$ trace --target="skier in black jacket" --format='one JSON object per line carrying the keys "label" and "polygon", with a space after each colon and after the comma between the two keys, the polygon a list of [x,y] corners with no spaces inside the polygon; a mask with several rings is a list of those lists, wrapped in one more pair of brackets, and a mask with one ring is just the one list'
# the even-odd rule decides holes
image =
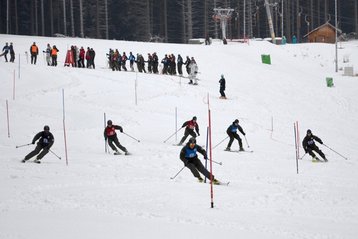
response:
{"label": "skier in black jacket", "polygon": [[230,140],[227,146],[226,151],[230,151],[230,148],[235,138],[236,140],[237,138],[239,145],[240,149],[238,150],[243,151],[244,151],[241,138],[240,137],[237,133],[237,129],[238,130],[245,136],[245,133],[242,128],[239,124],[239,120],[237,119],[235,119],[235,120],[228,128],[226,132],[230,138]]}
{"label": "skier in black jacket", "polygon": [[49,131],[50,129],[48,125],[44,126],[44,131],[37,133],[34,137],[31,144],[35,144],[36,141],[39,140],[35,149],[27,155],[25,157],[22,161],[24,163],[28,160],[32,158],[33,156],[37,155],[36,160],[33,162],[40,163],[41,163],[41,159],[46,155],[52,146],[54,142],[54,138],[53,134]]}
{"label": "skier in black jacket", "polygon": [[[201,153],[204,157],[205,160],[207,160],[207,154],[205,150],[200,146],[196,144],[196,140],[194,137],[190,138],[187,144],[181,149],[180,154],[180,158],[181,160],[187,168],[189,168],[193,175],[197,178],[199,182],[203,182],[203,179],[199,173],[199,172],[203,174],[206,178],[211,179],[211,175],[209,171],[205,168],[199,159],[198,160],[197,152]],[[212,175],[212,179],[214,184],[220,184],[220,182],[214,178],[214,175]]]}
{"label": "skier in black jacket", "polygon": [[316,146],[315,141],[316,141],[321,144],[323,144],[323,141],[318,137],[312,134],[312,132],[309,128],[305,137],[302,142],[303,147],[305,151],[305,153],[307,153],[312,156],[312,160],[320,161],[319,160],[319,158],[312,152],[315,151],[324,159],[325,162],[329,161],[326,158],[324,153]]}
{"label": "skier in black jacket", "polygon": [[115,146],[115,145],[120,149],[125,152],[125,155],[128,155],[129,153],[125,147],[124,147],[120,144],[116,133],[115,130],[119,130],[122,134],[123,133],[123,129],[121,126],[115,125],[112,124],[112,120],[108,120],[107,122],[107,126],[104,131],[104,137],[106,141],[108,138],[108,143],[114,152],[115,155],[119,155],[120,154],[118,150]]}

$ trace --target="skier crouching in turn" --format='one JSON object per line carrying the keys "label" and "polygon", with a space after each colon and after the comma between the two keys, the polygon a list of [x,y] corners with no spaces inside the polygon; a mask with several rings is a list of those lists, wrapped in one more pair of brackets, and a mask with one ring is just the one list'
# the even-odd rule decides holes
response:
{"label": "skier crouching in turn", "polygon": [[113,125],[112,120],[108,120],[107,122],[107,126],[104,131],[104,137],[107,142],[108,139],[108,143],[114,152],[114,155],[119,155],[120,153],[116,147],[115,146],[115,145],[120,149],[125,152],[125,155],[129,155],[129,153],[125,147],[124,147],[120,144],[116,134],[115,130],[119,130],[122,134],[123,133],[123,129],[122,127],[117,125]]}
{"label": "skier crouching in turn", "polygon": [[[199,172],[203,174],[206,178],[211,179],[211,175],[209,171],[205,168],[199,159],[198,160],[197,152],[201,153],[204,157],[205,160],[207,160],[207,154],[205,150],[201,147],[196,144],[196,140],[193,136],[192,138],[190,138],[187,144],[181,149],[180,153],[180,157],[181,161],[183,161],[184,165],[191,170],[192,174],[197,178],[199,182],[203,182],[203,178],[200,176]],[[212,179],[214,184],[221,184],[218,180],[214,178],[214,175],[212,175]]]}
{"label": "skier crouching in turn", "polygon": [[321,144],[323,144],[323,141],[318,137],[312,134],[312,132],[309,128],[305,137],[302,142],[303,147],[305,151],[305,153],[308,153],[311,157],[312,155],[312,161],[320,161],[318,157],[312,152],[315,151],[324,159],[325,162],[329,161],[326,158],[324,153],[316,146],[315,141],[316,141]]}
{"label": "skier crouching in turn", "polygon": [[[187,137],[190,135],[194,138],[196,138],[197,137],[196,132],[200,137],[199,130],[199,125],[197,123],[197,118],[195,115],[192,119],[192,120],[187,121],[183,123],[182,128],[186,126],[185,130],[184,135],[181,140],[178,144],[179,146],[183,144]],[[196,133],[194,131],[195,129]]]}
{"label": "skier crouching in turn", "polygon": [[230,148],[235,138],[236,139],[237,139],[240,147],[239,151],[244,151],[243,144],[242,146],[242,141],[240,137],[237,133],[237,129],[238,130],[245,136],[245,133],[242,128],[239,124],[239,120],[237,118],[228,128],[226,132],[230,138],[230,140],[227,146],[226,151],[230,151]]}
{"label": "skier crouching in turn", "polygon": [[39,140],[35,149],[27,155],[25,157],[22,161],[24,163],[28,160],[37,155],[36,160],[33,162],[40,163],[41,163],[41,159],[46,155],[52,146],[54,142],[54,138],[53,134],[49,131],[50,129],[48,125],[44,126],[44,131],[37,133],[34,137],[31,144],[35,144],[36,141]]}

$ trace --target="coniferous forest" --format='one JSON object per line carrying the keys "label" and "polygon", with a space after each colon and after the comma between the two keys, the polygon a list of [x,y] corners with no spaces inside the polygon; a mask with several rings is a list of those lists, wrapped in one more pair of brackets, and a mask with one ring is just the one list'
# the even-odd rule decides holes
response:
{"label": "coniferous forest", "polygon": [[[226,32],[228,39],[247,38],[265,38],[270,36],[267,13],[265,4],[269,4],[275,35],[279,37],[285,35],[289,42],[294,34],[300,42],[305,42],[304,36],[310,31],[327,22],[335,26],[335,10],[337,9],[338,28],[344,33],[350,36],[356,36],[358,32],[358,0],[0,0],[0,34],[11,34],[47,36],[64,36],[141,41],[157,41],[175,43],[185,43],[192,38],[204,38],[208,36],[215,38],[221,38],[220,22],[213,17],[215,8],[232,8],[231,16],[228,20]],[[337,1],[337,8],[334,7]]]}

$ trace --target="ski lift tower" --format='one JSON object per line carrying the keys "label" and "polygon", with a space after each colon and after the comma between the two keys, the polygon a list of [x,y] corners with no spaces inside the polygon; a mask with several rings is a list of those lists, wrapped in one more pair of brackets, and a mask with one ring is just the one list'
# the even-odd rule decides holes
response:
{"label": "ski lift tower", "polygon": [[215,13],[214,13],[213,17],[215,21],[220,21],[220,25],[222,30],[222,36],[223,40],[226,39],[226,28],[228,20],[229,19],[231,18],[231,15],[234,10],[235,9],[227,8],[215,8],[213,9]]}

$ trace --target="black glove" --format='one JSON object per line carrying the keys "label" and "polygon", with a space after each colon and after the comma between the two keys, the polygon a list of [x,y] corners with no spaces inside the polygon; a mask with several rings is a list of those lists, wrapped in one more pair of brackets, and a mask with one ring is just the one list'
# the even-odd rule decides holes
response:
{"label": "black glove", "polygon": [[120,129],[120,132],[123,133],[123,129]]}
{"label": "black glove", "polygon": [[35,144],[35,141],[32,141],[32,144]]}
{"label": "black glove", "polygon": [[199,136],[200,136],[199,132],[198,135]]}
{"label": "black glove", "polygon": [[323,141],[321,141],[320,144],[323,144]]}
{"label": "black glove", "polygon": [[306,154],[307,152],[308,154],[308,150],[306,149],[304,149]]}
{"label": "black glove", "polygon": [[247,136],[245,135],[247,134],[243,133],[244,136]]}

